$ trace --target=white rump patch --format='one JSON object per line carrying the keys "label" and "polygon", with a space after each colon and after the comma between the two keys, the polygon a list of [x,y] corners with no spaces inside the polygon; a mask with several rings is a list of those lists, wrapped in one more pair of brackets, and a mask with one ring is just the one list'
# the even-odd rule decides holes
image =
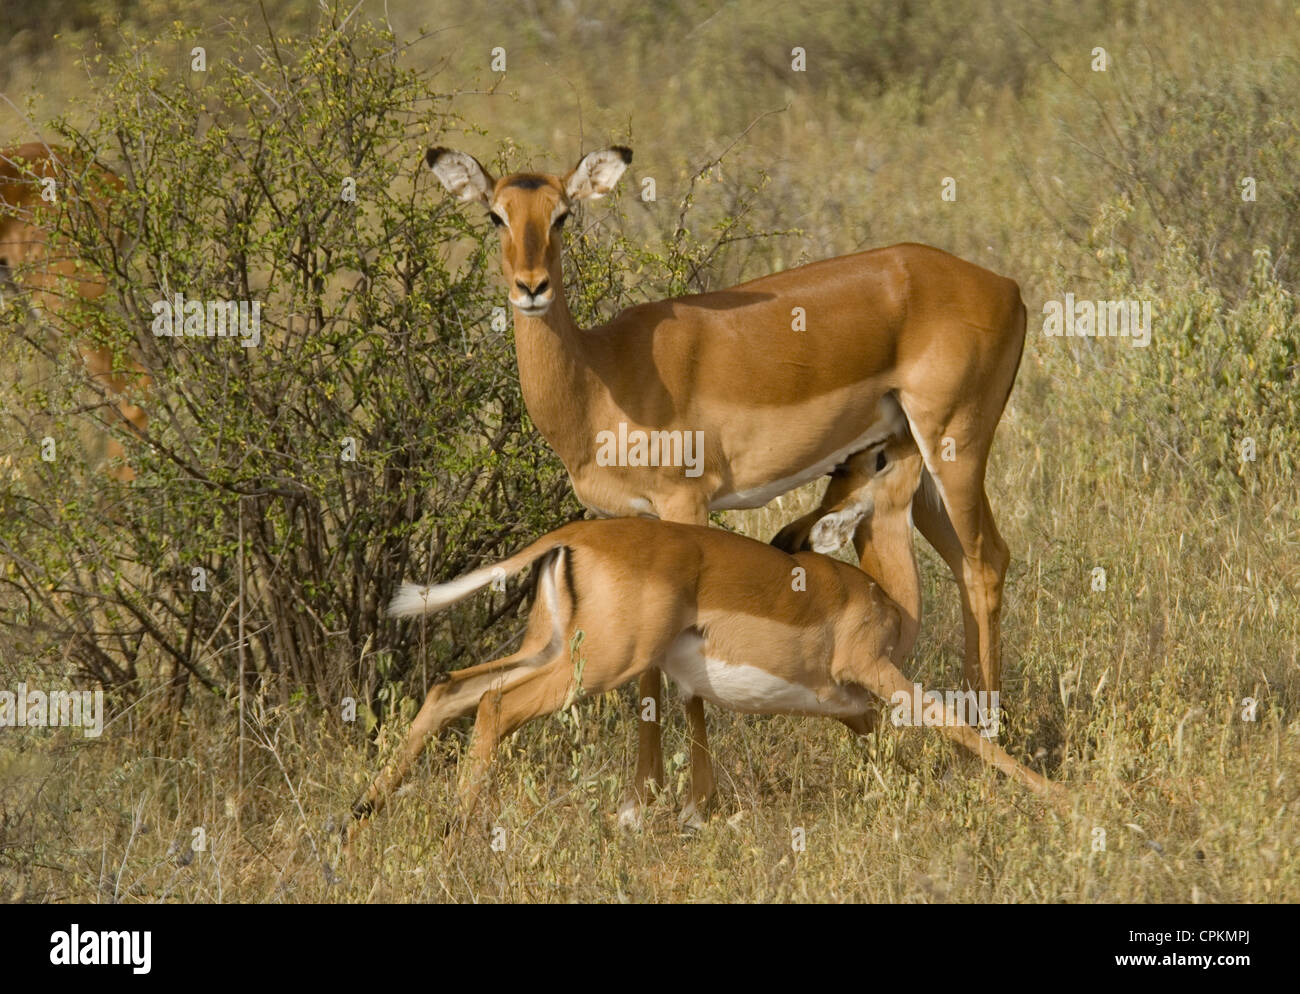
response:
{"label": "white rump patch", "polygon": [[560,614],[560,606],[558,594],[558,588],[565,570],[565,558],[568,550],[562,546],[556,550],[551,568],[545,570],[540,579],[540,592],[544,605],[551,615],[552,625],[552,635],[547,650],[548,654],[555,652],[563,645],[565,633]]}

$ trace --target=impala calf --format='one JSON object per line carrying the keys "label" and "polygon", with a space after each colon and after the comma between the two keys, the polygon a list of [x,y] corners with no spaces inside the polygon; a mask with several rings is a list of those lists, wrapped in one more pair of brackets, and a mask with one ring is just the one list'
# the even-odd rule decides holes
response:
{"label": "impala calf", "polygon": [[[578,203],[604,196],[617,185],[632,158],[631,150],[616,146],[588,153],[566,174],[518,173],[495,179],[471,155],[443,148],[429,149],[425,159],[445,189],[460,200],[483,205],[500,234],[501,265],[512,307],[522,396],[532,420],[565,465],[579,500],[598,514],[706,524],[710,510],[756,508],[868,451],[905,425],[914,437],[938,502],[916,502],[916,525],[952,568],[961,595],[966,636],[964,684],[973,689],[1000,689],[999,618],[1008,551],[997,530],[983,484],[994,432],[1015,378],[1025,334],[1025,309],[1016,283],[932,247],[905,244],[813,263],[722,290],[639,304],[597,328],[578,328],[566,304],[561,249],[563,223]],[[624,425],[631,432],[689,432],[704,440],[703,459],[688,476],[680,466],[609,462],[597,438]],[[651,781],[663,782],[658,720],[661,679],[653,667],[641,672],[640,698],[653,697],[656,720],[639,722],[638,773],[626,813],[634,824]],[[694,738],[704,740],[704,711],[697,697],[687,711]],[[790,318],[797,307],[805,317],[796,329]]]}
{"label": "impala calf", "polygon": [[[0,288],[9,283],[26,292],[31,310],[59,313],[76,300],[94,301],[105,293],[105,280],[78,257],[52,249],[48,231],[58,220],[53,214],[75,196],[83,196],[92,222],[111,229],[110,204],[124,186],[112,171],[67,149],[37,142],[0,150]],[[114,369],[113,349],[96,340],[95,328],[76,343],[91,379],[113,400],[122,419],[143,433],[148,421],[147,413],[126,395],[147,393],[152,383],[142,366],[132,361],[128,372]],[[106,454],[110,475],[125,482],[135,478],[134,470],[121,461],[125,453],[119,441],[109,437]]]}
{"label": "impala calf", "polygon": [[[539,668],[567,654],[571,632],[554,606],[563,602],[565,576],[542,569],[536,572],[537,590],[523,643],[517,653],[491,662],[440,675],[429,692],[396,758],[388,764],[353,809],[356,819],[364,819],[380,809],[409,772],[430,739],[457,719],[477,712],[486,693],[510,687]],[[872,448],[864,458],[852,498],[868,510],[852,532],[869,574],[885,580],[877,586],[898,616],[898,634],[893,658],[901,662],[910,652],[916,637],[919,608],[919,580],[911,542],[911,508],[922,470],[922,459],[910,435],[903,431]],[[501,576],[508,563],[480,570],[438,588],[407,587],[389,609],[398,616],[442,608]],[[680,820],[696,824],[715,786],[706,743],[691,725],[691,788]],[[810,583],[807,569],[802,576],[792,572],[802,562],[789,558],[769,559],[784,564],[781,580],[771,591],[784,597],[786,591],[817,600],[824,618],[837,611],[834,595]],[[688,703],[702,701],[710,695],[698,686],[708,680],[686,666],[670,665],[670,673],[687,692]],[[746,603],[733,620],[718,618],[719,628],[745,630],[755,616],[763,616],[765,602],[760,598]],[[612,541],[604,555],[625,557],[618,568],[631,578],[638,568],[627,550],[642,547],[621,545]],[[640,611],[639,600],[619,606],[620,613],[599,624],[602,630],[624,618],[634,625]],[[718,531],[728,544],[748,554],[757,543]],[[723,589],[736,586],[721,571],[707,575]],[[657,545],[673,540],[674,530],[649,532]],[[871,711],[851,720],[859,731],[871,726]],[[693,565],[683,576],[682,583],[705,582]],[[720,674],[754,677],[751,671],[738,669]],[[771,697],[761,710],[780,710]],[[816,564],[824,557],[804,554]],[[860,576],[861,582],[872,586],[868,576]]]}
{"label": "impala calf", "polygon": [[[913,696],[914,686],[898,668],[910,650],[897,607],[861,569],[813,552],[790,555],[770,546],[720,529],[635,519],[576,522],[554,531],[508,559],[438,586],[403,585],[390,604],[388,614],[402,618],[444,608],[488,585],[501,570],[511,576],[536,563],[538,591],[525,642],[529,665],[521,665],[519,654],[462,671],[432,689],[421,715],[468,689],[479,699],[468,765],[461,778],[461,813],[467,820],[474,810],[498,742],[528,721],[555,711],[581,697],[613,690],[654,666],[669,674],[689,696],[742,712],[817,715],[838,719],[859,734],[871,729],[877,701]],[[1053,786],[959,720],[938,730],[1012,778],[1038,792],[1049,793]],[[361,818],[377,807],[383,795],[373,789],[356,809]],[[408,741],[407,759],[417,756],[427,736]],[[571,639],[581,630],[580,666],[570,651]]]}

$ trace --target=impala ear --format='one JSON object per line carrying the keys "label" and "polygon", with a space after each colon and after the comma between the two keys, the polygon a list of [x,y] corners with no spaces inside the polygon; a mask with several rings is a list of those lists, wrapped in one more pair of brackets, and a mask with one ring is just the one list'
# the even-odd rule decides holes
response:
{"label": "impala ear", "polygon": [[464,153],[439,147],[429,149],[426,153],[426,161],[446,190],[463,202],[478,200],[486,206],[490,205],[491,195],[496,183],[475,158]]}
{"label": "impala ear", "polygon": [[623,174],[632,159],[632,150],[622,146],[614,146],[587,154],[568,175],[565,180],[566,194],[570,200],[598,199],[611,191]]}

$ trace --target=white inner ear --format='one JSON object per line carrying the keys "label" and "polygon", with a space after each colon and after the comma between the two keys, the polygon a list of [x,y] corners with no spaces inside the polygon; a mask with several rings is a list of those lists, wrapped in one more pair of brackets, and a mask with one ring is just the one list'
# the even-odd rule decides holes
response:
{"label": "white inner ear", "polygon": [[569,198],[576,200],[598,199],[611,191],[626,170],[627,165],[621,153],[612,149],[603,149],[590,153],[584,157],[567,180],[566,191]]}
{"label": "white inner ear", "polygon": [[860,492],[833,512],[823,517],[813,526],[809,537],[813,551],[830,555],[851,540],[859,524],[869,515],[874,514],[874,497],[869,493]]}
{"label": "white inner ear", "polygon": [[473,157],[461,152],[452,151],[441,154],[432,168],[436,176],[447,190],[462,201],[481,200],[485,205],[489,203],[492,184],[479,163]]}

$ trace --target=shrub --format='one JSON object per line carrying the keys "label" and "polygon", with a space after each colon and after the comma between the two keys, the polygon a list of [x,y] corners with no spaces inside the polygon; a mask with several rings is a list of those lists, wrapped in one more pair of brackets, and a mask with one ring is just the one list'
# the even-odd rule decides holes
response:
{"label": "shrub", "polygon": [[[433,191],[420,157],[426,144],[457,124],[449,94],[403,64],[402,49],[383,29],[357,19],[298,39],[241,37],[231,59],[213,60],[206,74],[168,67],[160,53],[186,38],[181,34],[110,64],[95,124],[84,130],[55,121],[58,140],[111,163],[128,185],[115,214],[126,235],[120,253],[100,229],[67,221],[60,232],[110,282],[95,325],[120,355],[136,351],[154,378],[147,438],[122,437],[138,479],[125,488],[95,472],[73,443],[53,462],[40,461],[33,426],[15,409],[5,430],[22,438],[25,466],[0,489],[0,539],[11,552],[3,619],[26,654],[67,655],[87,676],[133,695],[149,689],[154,661],[165,661],[179,702],[191,679],[223,696],[243,672],[253,688],[306,688],[328,703],[348,692],[368,701],[432,655],[445,665],[474,645],[503,639],[522,594],[518,588],[477,599],[455,615],[448,634],[384,621],[379,607],[403,577],[454,574],[499,556],[578,512],[563,470],[531,427],[521,403],[507,325],[491,316],[504,302],[488,263],[487,228]],[[154,305],[181,292],[186,300],[258,302],[261,344],[243,348],[238,338],[156,336]],[[23,400],[44,407],[53,437],[67,441],[87,416],[108,424],[105,405],[78,404],[65,367],[61,390],[28,391]],[[67,341],[89,333],[75,314],[51,316]]]}

